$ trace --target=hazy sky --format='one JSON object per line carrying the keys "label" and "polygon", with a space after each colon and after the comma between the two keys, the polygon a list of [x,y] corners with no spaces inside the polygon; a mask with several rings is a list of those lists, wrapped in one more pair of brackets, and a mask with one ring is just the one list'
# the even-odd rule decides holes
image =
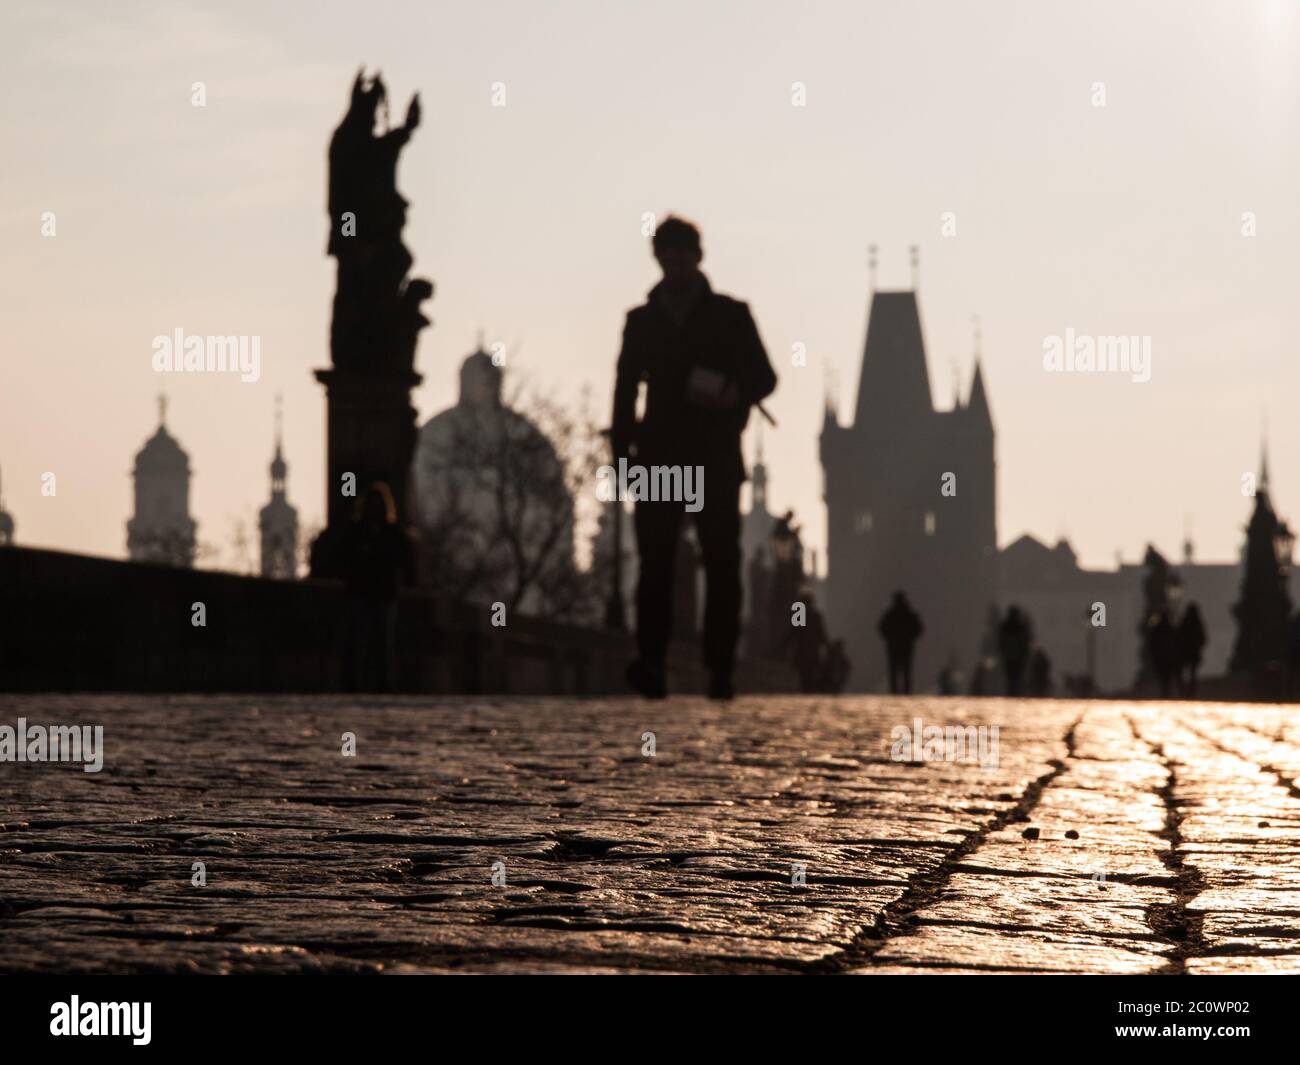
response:
{"label": "hazy sky", "polygon": [[[1240,476],[1257,465],[1262,418],[1268,416],[1274,495],[1283,514],[1300,519],[1299,363],[1300,150],[1295,2],[692,2],[91,3],[8,0],[0,7],[1,333],[6,347],[0,401],[0,471],[22,543],[123,556],[133,454],[156,427],[156,395],[166,384],[170,426],[192,457],[199,538],[227,552],[236,521],[252,524],[267,495],[274,395],[284,393],[291,498],[309,523],[323,514],[324,398],[310,371],[326,365],[333,262],[325,258],[325,149],[359,64],[382,68],[399,119],[412,90],[421,90],[425,122],[403,156],[399,183],[411,206],[405,241],[437,290],[417,356],[421,420],[454,401],[457,370],[479,331],[508,344],[514,371],[572,401],[587,384],[604,419],[623,315],[655,280],[641,215],[677,211],[700,222],[714,287],[749,300],[782,382],[770,404],[781,428],[765,436],[775,507],[794,506],[819,548],[825,529],[817,451],[827,365],[838,372],[841,416],[851,416],[868,308],[867,245],[879,244],[881,288],[908,285],[908,245],[920,245],[920,299],[935,403],[950,405],[954,370],[969,387],[972,315],[978,312],[997,438],[1000,540],[1066,533],[1089,565],[1136,557],[1147,540],[1176,555],[1188,515],[1201,559],[1235,558],[1247,512]],[[151,338],[174,331],[261,336],[262,380],[154,373]],[[1045,373],[1042,341],[1066,332],[1151,336],[1152,380]],[[793,344],[807,345],[808,368],[790,366]],[[44,211],[56,212],[57,237],[40,235]],[[44,472],[57,474],[57,496],[41,496]],[[190,105],[195,81],[205,82],[207,107]],[[792,83],[806,84],[806,108],[792,106]],[[1242,236],[1242,212],[1254,212],[1257,236]],[[941,235],[943,212],[956,213],[956,235]],[[494,82],[505,83],[506,107],[491,106]]]}

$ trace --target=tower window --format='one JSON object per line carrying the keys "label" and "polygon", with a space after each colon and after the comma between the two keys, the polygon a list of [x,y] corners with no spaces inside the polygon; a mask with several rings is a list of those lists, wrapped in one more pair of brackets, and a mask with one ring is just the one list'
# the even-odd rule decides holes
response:
{"label": "tower window", "polygon": [[927,536],[933,536],[936,530],[936,517],[934,512],[926,512],[924,518],[924,531]]}
{"label": "tower window", "polygon": [[860,535],[870,532],[873,524],[873,519],[870,511],[862,511],[857,514],[855,522],[855,532]]}

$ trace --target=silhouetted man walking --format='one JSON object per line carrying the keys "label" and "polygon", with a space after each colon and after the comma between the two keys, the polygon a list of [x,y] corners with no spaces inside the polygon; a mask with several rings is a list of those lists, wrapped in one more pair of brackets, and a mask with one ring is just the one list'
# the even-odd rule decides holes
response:
{"label": "silhouetted man walking", "polygon": [[[703,506],[693,514],[706,575],[707,593],[703,633],[704,662],[710,673],[710,697],[731,699],[741,600],[739,490],[745,474],[739,441],[752,406],[774,391],[776,380],[747,304],[714,292],[699,267],[703,257],[699,231],[687,221],[670,217],[657,227],[652,248],[664,276],[643,305],[628,312],[617,370],[610,441],[614,456],[653,472],[653,467],[703,468]],[[674,557],[685,499],[636,499],[635,524],[640,563],[637,597],[638,659],[628,667],[628,683],[647,697],[662,698],[666,694],[665,659],[670,634]],[[635,419],[639,383],[647,384],[642,421]]]}
{"label": "silhouetted man walking", "polygon": [[903,592],[899,591],[894,594],[891,605],[882,616],[879,625],[879,631],[885,642],[888,660],[890,692],[894,694],[912,692],[912,662],[915,645],[924,629],[920,617],[912,608]]}

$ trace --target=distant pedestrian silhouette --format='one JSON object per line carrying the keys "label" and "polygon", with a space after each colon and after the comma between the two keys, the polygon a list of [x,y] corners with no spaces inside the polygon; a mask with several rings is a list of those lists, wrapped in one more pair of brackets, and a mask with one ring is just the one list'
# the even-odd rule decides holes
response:
{"label": "distant pedestrian silhouette", "polygon": [[[645,467],[702,467],[705,473],[702,508],[693,515],[706,577],[703,648],[711,698],[731,698],[741,599],[739,493],[745,474],[739,441],[751,408],[774,390],[777,381],[747,304],[714,292],[700,268],[702,250],[698,228],[672,216],[657,226],[652,249],[664,276],[642,305],[628,311],[617,369],[610,440],[614,457]],[[637,598],[638,659],[628,667],[629,684],[649,698],[666,695],[665,664],[672,619],[671,598],[679,530],[685,511],[684,500],[637,500],[634,521],[640,564]],[[646,384],[643,418],[636,418],[638,388]]]}
{"label": "distant pedestrian silhouette", "polygon": [[924,630],[920,617],[912,608],[903,592],[899,591],[894,594],[891,605],[882,616],[879,625],[879,631],[885,642],[888,662],[890,691],[895,694],[912,692],[912,662],[915,645]]}
{"label": "distant pedestrian silhouette", "polygon": [[1170,697],[1174,679],[1178,672],[1179,660],[1178,634],[1171,620],[1168,609],[1161,609],[1153,618],[1148,630],[1148,656],[1154,670],[1162,699]]}
{"label": "distant pedestrian silhouette", "polygon": [[347,596],[348,630],[348,651],[345,661],[347,687],[354,691],[395,691],[397,681],[395,634],[399,586],[412,578],[413,556],[409,539],[397,523],[395,503],[387,484],[375,481],[359,501],[343,548]]}
{"label": "distant pedestrian silhouette", "polygon": [[793,657],[802,692],[809,693],[818,691],[822,684],[825,671],[824,661],[828,646],[828,637],[823,615],[816,605],[812,592],[804,591],[802,595],[806,613],[804,626],[794,628],[794,640]]}
{"label": "distant pedestrian silhouette", "polygon": [[1016,696],[1021,694],[1025,669],[1029,659],[1032,643],[1032,631],[1027,619],[1018,607],[1013,605],[1008,610],[998,629],[998,646],[1005,676],[1007,695]]}
{"label": "distant pedestrian silhouette", "polygon": [[1181,689],[1188,698],[1195,698],[1197,683],[1197,676],[1207,638],[1198,605],[1194,602],[1188,604],[1179,623],[1176,636],[1178,669]]}

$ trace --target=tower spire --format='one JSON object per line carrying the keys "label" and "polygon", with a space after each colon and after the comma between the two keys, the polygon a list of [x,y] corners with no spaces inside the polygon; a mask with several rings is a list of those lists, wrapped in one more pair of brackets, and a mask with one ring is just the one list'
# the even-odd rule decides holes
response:
{"label": "tower spire", "polygon": [[282,398],[278,393],[275,399],[274,415],[275,435],[275,448],[272,461],[270,465],[271,487],[273,498],[283,497],[286,491],[287,477],[287,464],[284,459],[282,448]]}
{"label": "tower spire", "polygon": [[914,244],[909,247],[911,265],[912,281],[912,287],[914,291],[919,290],[919,246]]}
{"label": "tower spire", "polygon": [[977,358],[975,364],[972,382],[966,408],[970,412],[986,421],[991,425],[991,415],[982,374],[982,362]]}
{"label": "tower spire", "polygon": [[869,279],[870,289],[874,293],[877,287],[877,247],[874,243],[869,245],[868,252]]}
{"label": "tower spire", "polygon": [[165,422],[167,406],[167,398],[164,392],[160,392],[157,398],[159,414],[159,422],[160,428],[165,428]]}
{"label": "tower spire", "polygon": [[1260,490],[1267,492],[1269,485],[1268,450],[1267,429],[1267,421],[1266,417],[1262,420],[1261,434],[1260,457],[1260,470],[1258,480]]}

